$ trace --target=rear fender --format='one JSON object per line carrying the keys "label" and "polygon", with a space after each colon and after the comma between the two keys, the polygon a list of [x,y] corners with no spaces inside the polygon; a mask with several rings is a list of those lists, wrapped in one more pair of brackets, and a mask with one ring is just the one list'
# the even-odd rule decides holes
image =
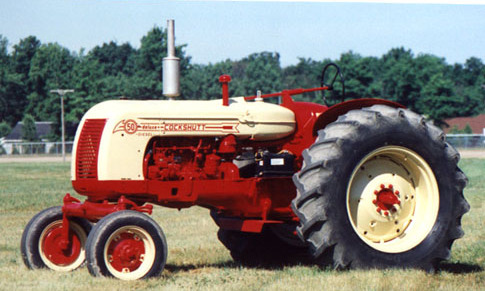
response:
{"label": "rear fender", "polygon": [[334,105],[330,107],[318,117],[317,121],[314,124],[313,131],[313,135],[317,137],[317,132],[329,124],[337,120],[338,117],[352,110],[379,104],[385,105],[396,108],[405,108],[404,106],[398,103],[389,100],[369,98],[363,99],[356,99],[347,101]]}

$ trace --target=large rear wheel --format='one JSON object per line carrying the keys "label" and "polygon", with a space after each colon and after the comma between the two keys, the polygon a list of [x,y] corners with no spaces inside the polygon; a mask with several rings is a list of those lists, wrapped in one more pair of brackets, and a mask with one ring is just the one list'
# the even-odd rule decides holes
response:
{"label": "large rear wheel", "polygon": [[462,195],[467,179],[457,166],[459,155],[454,148],[445,142],[443,132],[420,116],[408,110],[376,105],[371,107],[348,112],[319,132],[315,144],[303,152],[304,164],[301,171],[293,177],[298,190],[292,206],[301,223],[297,230],[299,235],[308,242],[312,253],[318,262],[332,262],[336,268],[361,268],[414,267],[433,270],[438,262],[449,258],[451,246],[454,240],[462,236],[461,217],[470,208]]}

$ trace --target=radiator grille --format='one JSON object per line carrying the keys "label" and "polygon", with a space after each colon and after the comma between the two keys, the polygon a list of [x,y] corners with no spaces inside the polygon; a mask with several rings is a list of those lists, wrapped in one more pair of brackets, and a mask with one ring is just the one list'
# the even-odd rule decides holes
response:
{"label": "radiator grille", "polygon": [[102,134],[106,121],[106,119],[87,119],[85,122],[79,138],[76,153],[76,179],[98,179],[97,173],[98,155],[100,142]]}

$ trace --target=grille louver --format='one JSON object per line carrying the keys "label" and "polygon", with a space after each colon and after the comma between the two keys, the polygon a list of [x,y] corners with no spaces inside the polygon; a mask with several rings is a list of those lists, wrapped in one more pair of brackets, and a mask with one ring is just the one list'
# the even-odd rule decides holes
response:
{"label": "grille louver", "polygon": [[97,179],[98,177],[97,173],[98,155],[101,137],[104,127],[106,123],[106,119],[87,119],[85,122],[78,141],[76,156],[76,179]]}

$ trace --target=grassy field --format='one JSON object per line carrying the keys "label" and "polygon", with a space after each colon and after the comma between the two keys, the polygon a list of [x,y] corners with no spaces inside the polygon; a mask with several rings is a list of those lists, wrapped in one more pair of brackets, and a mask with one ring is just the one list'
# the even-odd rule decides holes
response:
{"label": "grassy field", "polygon": [[60,204],[65,193],[71,191],[69,176],[69,165],[61,163],[5,163],[0,165],[0,290],[133,290],[137,289],[244,290],[311,290],[315,289],[336,290],[434,290],[438,289],[451,290],[485,290],[485,211],[483,203],[485,196],[485,159],[462,159],[460,166],[470,179],[465,195],[471,206],[471,211],[462,219],[465,237],[455,242],[451,260],[442,264],[438,272],[431,274],[416,270],[405,270],[337,271],[310,266],[295,265],[291,266],[267,268],[246,268],[232,262],[228,252],[218,241],[216,235],[217,228],[211,219],[207,210],[196,207],[180,211],[157,207],[152,217],[162,226],[166,235],[169,249],[167,265],[161,277],[143,281],[124,282],[108,278],[92,278],[85,267],[69,273],[61,273],[44,270],[30,271],[23,264],[19,247],[23,229],[32,216],[44,208]]}

